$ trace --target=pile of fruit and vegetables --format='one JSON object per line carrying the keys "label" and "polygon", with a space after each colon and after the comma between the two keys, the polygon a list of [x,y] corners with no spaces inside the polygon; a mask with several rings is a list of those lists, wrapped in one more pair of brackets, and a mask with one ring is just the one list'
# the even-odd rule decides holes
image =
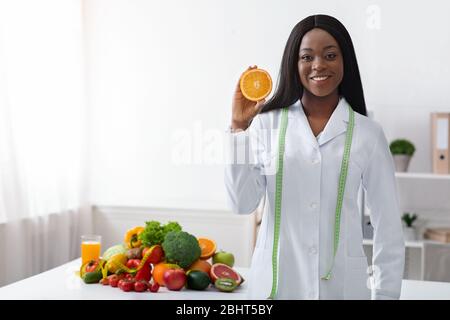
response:
{"label": "pile of fruit and vegetables", "polygon": [[212,287],[224,292],[231,292],[241,285],[244,281],[243,277],[233,269],[234,257],[232,253],[221,251],[217,252],[214,240],[203,238],[198,238],[182,230],[181,226],[176,222],[170,222],[163,224],[157,221],[148,221],[145,226],[138,226],[130,229],[125,233],[123,243],[112,246],[105,251],[100,259],[91,261],[80,267],[80,276],[87,284],[96,283],[117,287],[126,292],[132,291],[139,292],[157,292],[161,286],[165,286],[168,290],[178,291],[183,289],[202,290]]}

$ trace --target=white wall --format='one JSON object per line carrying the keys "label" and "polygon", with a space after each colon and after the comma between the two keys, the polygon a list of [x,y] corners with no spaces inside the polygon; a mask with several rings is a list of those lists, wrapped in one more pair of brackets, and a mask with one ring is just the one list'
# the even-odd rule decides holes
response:
{"label": "white wall", "polygon": [[[450,63],[447,57],[450,47],[450,4],[443,1],[365,1],[357,0],[309,2],[305,1],[219,0],[215,1],[199,0],[140,1],[134,0],[85,0],[86,33],[90,102],[93,115],[92,172],[93,203],[105,205],[177,207],[226,209],[222,165],[206,163],[200,152],[210,154],[222,149],[220,138],[229,121],[233,88],[241,71],[253,63],[269,70],[275,81],[286,40],[293,26],[304,17],[314,13],[333,14],[346,25],[353,39],[359,62],[368,109],[374,111],[375,119],[382,124],[389,140],[401,136],[416,142],[417,152],[411,163],[411,171],[430,171],[429,142],[429,111],[450,110]],[[189,165],[175,165],[172,161],[173,148],[188,145],[189,139],[178,136],[182,130],[198,138],[193,145],[196,163]]]}

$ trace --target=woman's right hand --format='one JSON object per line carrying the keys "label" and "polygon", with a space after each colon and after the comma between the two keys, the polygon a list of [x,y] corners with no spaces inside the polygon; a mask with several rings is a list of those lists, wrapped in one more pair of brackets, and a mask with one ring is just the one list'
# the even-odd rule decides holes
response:
{"label": "woman's right hand", "polygon": [[[237,84],[233,98],[232,111],[231,128],[235,130],[238,129],[242,130],[246,130],[249,126],[252,120],[261,110],[266,99],[261,100],[257,102],[251,101],[244,97],[240,88],[240,81],[243,74],[241,76]],[[257,65],[247,68],[247,70],[258,68]]]}

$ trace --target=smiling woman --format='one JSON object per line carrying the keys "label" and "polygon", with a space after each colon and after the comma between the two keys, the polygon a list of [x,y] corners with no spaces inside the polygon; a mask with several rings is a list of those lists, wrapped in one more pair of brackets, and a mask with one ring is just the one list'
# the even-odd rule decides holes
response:
{"label": "smiling woman", "polygon": [[[252,213],[264,195],[267,204],[263,216],[249,275],[249,298],[265,299],[399,299],[404,261],[404,248],[393,164],[386,138],[380,126],[366,117],[366,109],[360,76],[352,41],[345,27],[334,17],[323,15],[314,15],[301,20],[293,29],[288,39],[282,59],[278,85],[273,97],[266,104],[263,100],[252,102],[244,97],[239,87],[235,89],[228,154],[244,159],[247,152],[251,155],[246,163],[230,162],[225,171],[225,181],[232,210],[238,214]],[[364,253],[361,226],[361,213],[358,208],[357,195],[361,187],[365,190],[370,207],[375,236],[373,265],[377,268],[374,273],[376,288],[368,288],[368,262]],[[268,162],[274,162],[275,171],[267,171]],[[272,136],[267,138],[265,132]]]}

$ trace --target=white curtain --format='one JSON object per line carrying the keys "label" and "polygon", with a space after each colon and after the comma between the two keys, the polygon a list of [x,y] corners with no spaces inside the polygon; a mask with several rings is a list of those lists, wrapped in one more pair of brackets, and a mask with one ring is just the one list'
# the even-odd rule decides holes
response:
{"label": "white curtain", "polygon": [[90,232],[92,228],[88,191],[87,171],[88,151],[88,115],[86,106],[84,74],[82,0],[0,0],[0,258],[0,286],[4,285],[51,268],[75,258],[79,255],[79,238],[81,234]]}

